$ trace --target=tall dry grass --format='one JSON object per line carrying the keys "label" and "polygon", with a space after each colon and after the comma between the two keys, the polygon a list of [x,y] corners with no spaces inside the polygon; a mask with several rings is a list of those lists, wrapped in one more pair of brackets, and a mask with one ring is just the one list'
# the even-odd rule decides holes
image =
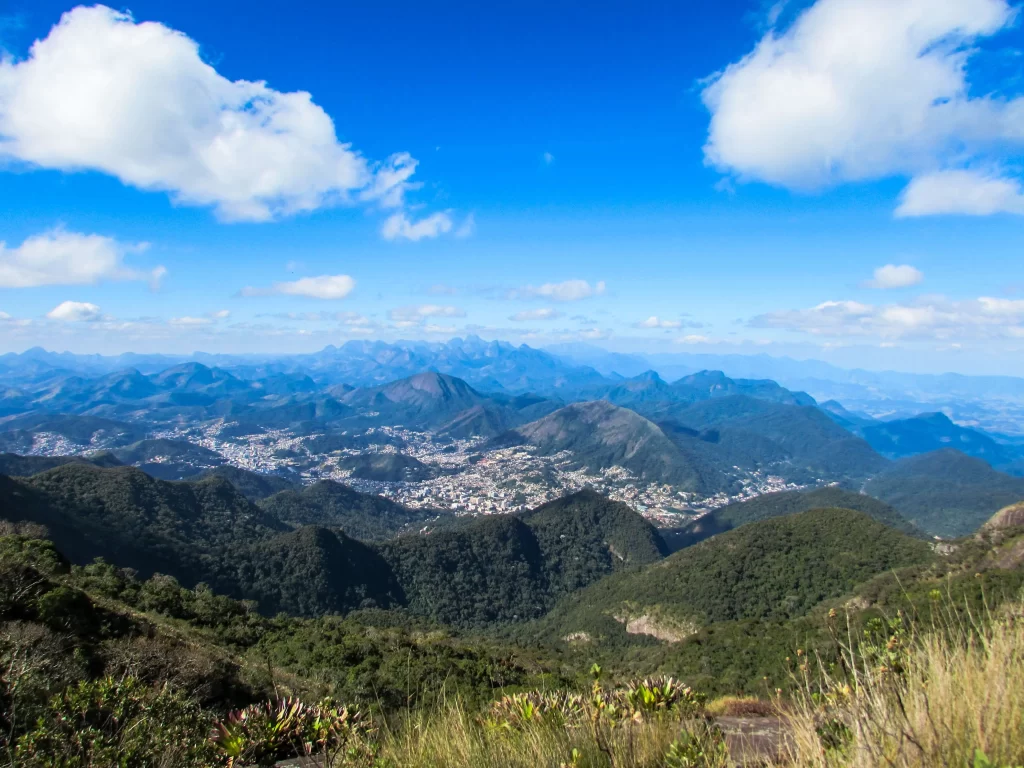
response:
{"label": "tall dry grass", "polygon": [[792,764],[812,768],[936,768],[940,766],[1024,766],[1024,605],[1016,603],[979,619],[948,614],[945,620],[919,634],[912,628],[892,632],[884,643],[867,640],[844,644],[841,672],[821,672],[814,685],[806,685],[787,716],[793,737]]}
{"label": "tall dry grass", "polygon": [[557,768],[563,766],[615,766],[619,768],[659,768],[666,765],[665,758],[673,742],[679,738],[684,725],[678,720],[669,718],[626,724],[611,728],[604,724],[596,725],[603,731],[596,736],[592,726],[567,727],[554,724],[539,723],[520,729],[511,730],[489,727],[454,703],[443,710],[415,714],[396,731],[385,734],[380,749],[380,764],[394,768]]}

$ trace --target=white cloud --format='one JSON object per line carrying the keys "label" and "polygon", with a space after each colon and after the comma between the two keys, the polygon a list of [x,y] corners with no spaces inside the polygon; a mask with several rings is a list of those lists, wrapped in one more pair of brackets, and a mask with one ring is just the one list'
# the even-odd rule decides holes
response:
{"label": "white cloud", "polygon": [[420,188],[422,184],[409,181],[419,163],[408,152],[393,154],[387,161],[376,168],[371,184],[360,193],[360,199],[367,201],[377,201],[382,207],[401,207],[404,203],[405,192]]}
{"label": "white cloud", "polygon": [[334,300],[346,298],[355,287],[355,280],[347,275],[322,275],[322,276],[302,278],[295,281],[275,283],[271,288],[263,288],[247,287],[242,289],[241,295],[246,296],[286,295],[329,300]]}
{"label": "white cloud", "polygon": [[459,239],[464,239],[470,237],[475,234],[476,228],[475,215],[470,213],[463,221],[454,233],[454,236]]}
{"label": "white cloud", "polygon": [[542,298],[565,302],[576,301],[605,294],[606,285],[603,280],[592,285],[586,280],[576,279],[557,283],[548,283],[538,286],[525,286],[517,290],[509,292],[508,297],[512,299],[525,298]]}
{"label": "white cloud", "polygon": [[46,38],[34,43],[26,60],[0,59],[0,154],[41,167],[69,171],[88,169],[109,174],[134,187],[169,192],[177,203],[215,207],[218,215],[227,220],[264,221],[355,199],[376,201],[385,206],[399,205],[416,162],[406,154],[398,154],[380,166],[372,166],[348,144],[338,141],[332,120],[307,92],[279,92],[261,81],[227,80],[201,58],[198,44],[182,33],[155,22],[136,23],[131,16],[103,6],[78,7],[64,14]]}
{"label": "white cloud", "polygon": [[340,312],[335,315],[335,319],[342,324],[351,328],[356,327],[368,327],[373,325],[372,321],[368,318],[356,312]]}
{"label": "white cloud", "polygon": [[387,240],[402,239],[416,241],[426,238],[435,238],[450,231],[453,226],[451,216],[446,212],[439,212],[417,220],[412,220],[403,211],[391,215],[385,221],[381,230],[381,235]]}
{"label": "white cloud", "polygon": [[827,337],[875,337],[885,339],[984,339],[1017,338],[1024,332],[1024,300],[985,297],[956,301],[940,296],[923,296],[912,302],[899,304],[873,305],[850,301],[828,301],[808,309],[773,312],[755,317],[749,323],[750,327],[782,329]]}
{"label": "white cloud", "polygon": [[222,309],[224,310],[213,311],[209,316],[213,319],[226,319],[231,315],[230,310]]}
{"label": "white cloud", "polygon": [[944,214],[955,214],[983,216],[1001,213],[1024,215],[1024,191],[1019,180],[968,170],[948,170],[925,174],[914,178],[901,194],[900,203],[895,212],[896,217],[914,217]]}
{"label": "white cloud", "polygon": [[707,336],[691,334],[676,339],[674,343],[685,345],[710,343],[712,341]]}
{"label": "white cloud", "polygon": [[818,0],[783,31],[769,30],[751,53],[712,77],[702,96],[712,115],[705,150],[706,162],[743,180],[758,180],[794,189],[809,190],[845,182],[908,175],[927,174],[1024,140],[1024,99],[970,95],[967,66],[974,41],[1008,28],[1017,14],[1006,0]]}
{"label": "white cloud", "polygon": [[388,314],[389,319],[393,321],[396,327],[405,328],[416,326],[420,324],[427,318],[458,318],[465,317],[465,311],[457,307],[428,304],[426,305],[401,307],[390,310]]}
{"label": "white cloud", "polygon": [[651,316],[644,320],[636,323],[635,322],[634,327],[652,329],[672,329],[679,328],[683,325],[681,321],[677,321],[662,319],[656,316]]}
{"label": "white cloud", "polygon": [[889,264],[874,270],[873,279],[865,283],[866,287],[881,289],[892,289],[909,287],[921,283],[925,277],[921,271],[909,265],[897,265]]}
{"label": "white cloud", "polygon": [[549,165],[553,163],[555,159],[553,154],[549,152],[544,152],[542,155],[542,159],[545,164]]}
{"label": "white cloud", "polygon": [[540,320],[547,320],[556,319],[562,317],[562,313],[550,308],[542,308],[544,309],[526,310],[515,313],[509,319],[516,322],[520,322]]}
{"label": "white cloud", "polygon": [[66,322],[90,322],[102,319],[101,310],[97,305],[85,302],[64,301],[49,312],[46,317],[50,319]]}
{"label": "white cloud", "polygon": [[457,332],[457,328],[453,326],[443,326],[435,324],[427,324],[422,329],[424,333],[442,335],[452,335]]}
{"label": "white cloud", "polygon": [[208,317],[201,317],[183,316],[172,318],[169,322],[172,326],[187,327],[198,327],[210,325],[215,321]]}
{"label": "white cloud", "polygon": [[26,239],[18,247],[10,248],[0,241],[0,288],[19,288],[49,285],[79,285],[94,284],[104,280],[158,280],[167,272],[162,266],[148,273],[124,266],[125,255],[145,251],[149,244],[123,244],[112,238],[94,234],[87,235],[55,229]]}

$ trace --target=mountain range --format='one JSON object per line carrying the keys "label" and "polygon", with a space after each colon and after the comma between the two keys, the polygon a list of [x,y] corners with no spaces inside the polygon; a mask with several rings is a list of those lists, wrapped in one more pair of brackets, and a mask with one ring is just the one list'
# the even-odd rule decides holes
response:
{"label": "mountain range", "polygon": [[[164,357],[131,358],[137,368],[103,373],[114,360],[32,352],[0,359],[9,382],[0,419],[0,450],[18,454],[112,452],[109,461],[140,467],[157,477],[176,480],[194,477],[225,464],[222,455],[183,440],[156,436],[186,424],[195,429],[217,424],[220,439],[240,441],[268,430],[284,430],[298,439],[292,451],[294,470],[316,470],[326,454],[347,453],[330,461],[355,479],[380,482],[420,482],[437,471],[405,454],[404,439],[377,427],[408,427],[431,432],[438,440],[485,439],[489,446],[527,444],[540,456],[566,455],[569,465],[597,472],[619,465],[644,482],[666,484],[700,495],[735,492],[746,473],[758,472],[804,486],[840,482],[853,489],[866,488],[927,532],[952,535],[976,526],[1017,491],[1008,474],[1024,473],[1024,445],[956,422],[940,412],[884,421],[831,400],[818,404],[812,396],[762,378],[731,378],[716,370],[697,371],[668,382],[650,368],[628,378],[575,365],[550,352],[471,338],[442,344],[353,343],[312,355],[266,360],[218,358],[226,367],[211,367],[193,360],[160,369]],[[909,465],[913,484],[928,485],[944,465],[937,457],[952,449],[982,459],[998,472],[987,476],[982,465],[957,463],[958,476],[974,478],[955,489],[940,475],[931,494],[899,494],[904,461],[917,455],[934,458]],[[438,370],[422,370],[403,378],[391,378],[419,366],[444,367],[471,377],[472,382]],[[919,508],[926,498],[934,513]]]}

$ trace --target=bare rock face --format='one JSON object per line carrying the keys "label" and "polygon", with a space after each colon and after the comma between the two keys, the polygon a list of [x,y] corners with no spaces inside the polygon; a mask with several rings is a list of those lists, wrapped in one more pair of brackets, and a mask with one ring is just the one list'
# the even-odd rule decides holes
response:
{"label": "bare rock face", "polygon": [[995,514],[983,527],[983,531],[999,531],[1024,526],[1024,502],[1018,503],[1005,507]]}

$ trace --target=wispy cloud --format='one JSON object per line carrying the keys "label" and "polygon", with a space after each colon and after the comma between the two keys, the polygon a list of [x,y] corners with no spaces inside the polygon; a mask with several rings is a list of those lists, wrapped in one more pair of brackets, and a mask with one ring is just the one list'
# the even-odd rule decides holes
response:
{"label": "wispy cloud", "polygon": [[528,285],[508,292],[505,298],[514,299],[535,299],[539,298],[563,302],[572,302],[602,295],[606,292],[606,285],[604,281],[599,281],[594,284],[582,279],[575,279],[557,283],[546,283],[538,286]]}
{"label": "wispy cloud", "polygon": [[355,287],[355,280],[347,275],[322,275],[322,276],[302,278],[295,281],[274,283],[270,288],[246,287],[241,290],[240,295],[247,297],[254,297],[274,295],[280,295],[304,297],[325,300],[336,300],[343,299],[349,295]]}
{"label": "wispy cloud", "polygon": [[552,320],[562,317],[563,313],[550,308],[544,308],[540,309],[528,310],[521,311],[511,315],[509,319],[515,322],[522,322],[542,320]]}

